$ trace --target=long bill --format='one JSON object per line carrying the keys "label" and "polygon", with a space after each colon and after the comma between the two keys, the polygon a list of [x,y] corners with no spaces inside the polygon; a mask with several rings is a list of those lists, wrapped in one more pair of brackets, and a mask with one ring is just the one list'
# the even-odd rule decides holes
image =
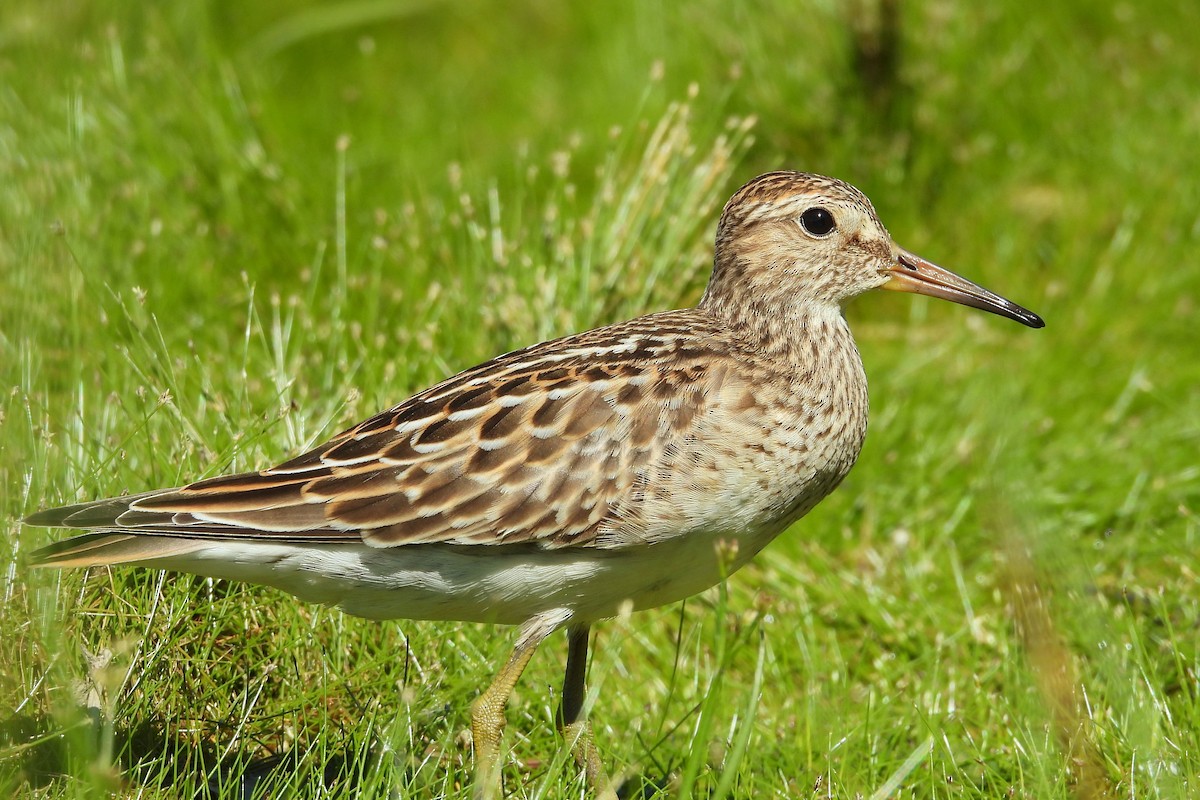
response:
{"label": "long bill", "polygon": [[1032,328],[1042,328],[1045,324],[1040,316],[952,272],[903,249],[898,249],[897,263],[888,270],[891,279],[881,287],[889,290],[921,294],[947,300],[1009,318]]}

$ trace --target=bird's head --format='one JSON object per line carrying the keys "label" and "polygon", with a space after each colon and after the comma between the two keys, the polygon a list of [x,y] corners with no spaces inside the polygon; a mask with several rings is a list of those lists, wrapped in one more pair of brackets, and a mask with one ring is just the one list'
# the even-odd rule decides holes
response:
{"label": "bird's head", "polygon": [[836,179],[800,172],[773,172],[755,178],[735,193],[724,208],[717,230],[714,273],[702,303],[718,308],[728,300],[759,305],[764,313],[808,305],[836,307],[853,297],[876,288],[925,294],[1002,315],[1034,328],[1045,325],[1038,315],[894,244],[867,197],[851,185]]}

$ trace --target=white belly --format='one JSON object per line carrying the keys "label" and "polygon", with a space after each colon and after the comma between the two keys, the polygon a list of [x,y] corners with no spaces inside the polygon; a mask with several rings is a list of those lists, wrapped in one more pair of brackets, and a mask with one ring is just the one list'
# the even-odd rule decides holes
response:
{"label": "white belly", "polygon": [[711,587],[752,558],[779,531],[773,530],[740,535],[693,533],[651,545],[615,550],[580,548],[549,550],[484,546],[417,545],[380,549],[361,544],[323,544],[302,546],[267,542],[224,542],[172,559],[149,562],[149,566],[274,586],[310,602],[335,606],[353,615],[377,619],[394,618],[467,621],[518,624],[543,611],[563,608],[578,622],[615,616],[627,602],[636,610],[672,603]]}

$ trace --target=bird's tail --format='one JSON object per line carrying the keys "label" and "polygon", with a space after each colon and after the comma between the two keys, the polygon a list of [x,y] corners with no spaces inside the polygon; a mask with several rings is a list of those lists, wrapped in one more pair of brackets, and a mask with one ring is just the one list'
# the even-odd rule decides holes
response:
{"label": "bird's tail", "polygon": [[128,512],[135,501],[176,490],[150,492],[42,510],[24,519],[24,523],[34,526],[85,529],[89,532],[60,541],[34,551],[31,556],[31,566],[60,568],[85,567],[151,561],[185,554],[201,548],[204,542],[191,538],[140,528],[133,530],[122,525],[119,518]]}
{"label": "bird's tail", "polygon": [[140,533],[135,534],[116,530],[92,532],[80,535],[48,545],[33,552],[31,556],[31,566],[59,568],[86,567],[149,562],[187,554],[205,546],[205,542],[199,539]]}

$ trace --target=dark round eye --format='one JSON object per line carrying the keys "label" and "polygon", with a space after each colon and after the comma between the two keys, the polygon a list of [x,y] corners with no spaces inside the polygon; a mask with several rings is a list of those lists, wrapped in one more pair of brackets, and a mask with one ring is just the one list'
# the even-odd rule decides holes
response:
{"label": "dark round eye", "polygon": [[800,217],[801,224],[805,231],[814,236],[825,236],[834,230],[836,226],[833,216],[828,210],[822,207],[812,207],[803,212]]}

